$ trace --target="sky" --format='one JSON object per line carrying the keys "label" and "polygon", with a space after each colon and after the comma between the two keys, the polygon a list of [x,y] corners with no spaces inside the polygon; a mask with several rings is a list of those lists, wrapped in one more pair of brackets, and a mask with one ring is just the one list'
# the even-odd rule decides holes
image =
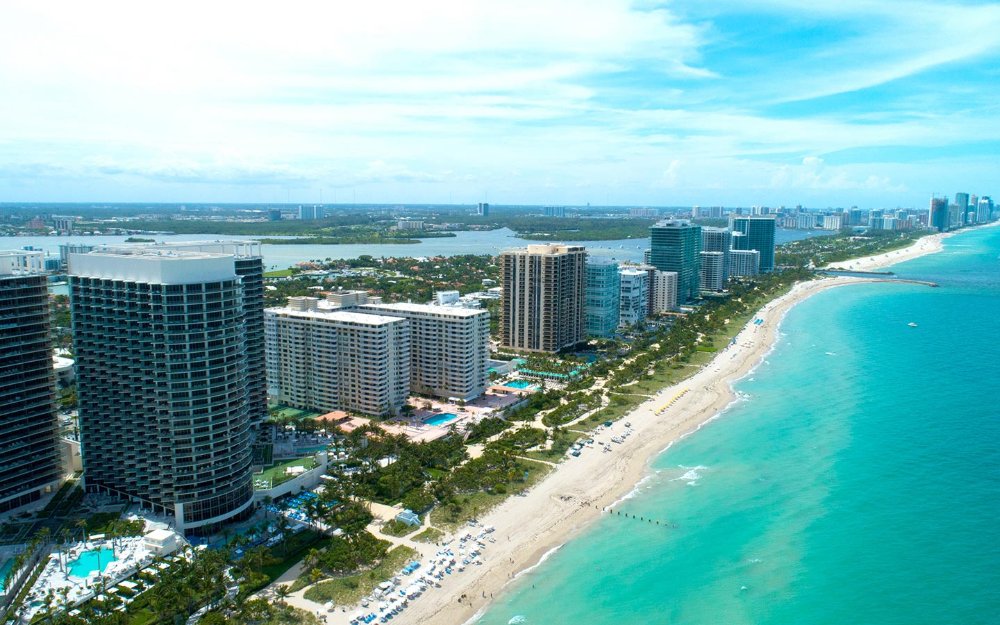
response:
{"label": "sky", "polygon": [[0,201],[446,203],[684,206],[691,205],[848,207],[926,206],[931,194],[1000,194],[1000,106],[1000,4],[987,2],[824,0],[597,1],[573,0],[294,2],[48,2],[9,0],[0,5]]}

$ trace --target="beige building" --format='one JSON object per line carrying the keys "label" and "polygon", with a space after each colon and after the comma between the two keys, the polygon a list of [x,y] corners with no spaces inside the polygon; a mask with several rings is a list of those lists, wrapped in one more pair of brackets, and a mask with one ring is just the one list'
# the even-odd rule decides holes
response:
{"label": "beige building", "polygon": [[339,409],[380,416],[398,413],[408,398],[410,387],[410,328],[407,319],[321,306],[317,298],[293,297],[287,307],[266,309],[265,328],[268,388],[272,399],[293,407],[327,412]]}
{"label": "beige building", "polygon": [[500,257],[503,283],[500,324],[501,332],[501,345],[506,348],[526,351],[555,352],[571,347],[586,340],[585,311],[586,249],[581,246],[570,246],[558,244],[540,244],[503,252]]}
{"label": "beige building", "polygon": [[490,316],[487,310],[413,303],[391,303],[359,306],[357,312],[404,318],[408,321],[410,330],[410,392],[445,398],[456,398],[468,401],[476,398],[484,393],[488,384],[488,373]]}
{"label": "beige building", "polygon": [[679,276],[677,272],[663,271],[657,270],[651,273],[651,313],[656,314],[678,310],[678,280]]}

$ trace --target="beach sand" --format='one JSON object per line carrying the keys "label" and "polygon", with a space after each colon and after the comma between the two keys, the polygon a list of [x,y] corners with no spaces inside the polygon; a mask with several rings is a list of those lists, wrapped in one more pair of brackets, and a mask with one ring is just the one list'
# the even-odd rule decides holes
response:
{"label": "beach sand", "polygon": [[[764,306],[755,317],[763,323],[749,322],[726,348],[690,378],[662,390],[595,438],[604,442],[625,430],[624,422],[630,422],[634,433],[606,454],[598,447],[586,448],[580,457],[566,459],[545,479],[524,496],[513,496],[481,518],[481,524],[495,526],[495,541],[483,552],[483,566],[471,566],[442,580],[442,588],[428,591],[392,621],[406,624],[453,625],[467,622],[487,607],[519,573],[538,564],[545,555],[565,543],[633,489],[649,471],[649,463],[669,445],[721,414],[736,398],[731,385],[759,365],[776,344],[781,320],[794,305],[826,289],[873,280],[838,276],[797,284],[787,293]],[[875,256],[834,264],[857,270],[869,271],[942,250],[941,240],[949,234],[926,236],[907,248]],[[339,612],[328,615],[328,623],[346,623],[349,615]],[[671,406],[657,416],[656,411],[671,401]]]}
{"label": "beach sand", "polygon": [[[943,248],[943,240],[955,235],[958,231],[934,234],[920,238],[908,247],[876,255],[827,264],[826,268],[859,271],[874,271],[884,269],[890,265],[907,261],[929,254],[940,252]],[[973,227],[977,228],[994,227],[1000,226],[1000,221]]]}

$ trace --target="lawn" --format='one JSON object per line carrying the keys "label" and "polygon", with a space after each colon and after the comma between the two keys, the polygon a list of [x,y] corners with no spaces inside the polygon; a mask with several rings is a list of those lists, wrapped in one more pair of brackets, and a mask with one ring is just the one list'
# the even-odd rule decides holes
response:
{"label": "lawn", "polygon": [[400,545],[389,551],[379,564],[372,569],[352,575],[320,582],[308,588],[304,594],[305,599],[321,603],[332,601],[337,605],[348,605],[357,603],[376,588],[378,584],[394,576],[403,566],[417,555],[416,551],[409,547]]}
{"label": "lawn", "polygon": [[290,467],[299,466],[304,467],[307,471],[317,466],[315,459],[311,455],[299,459],[295,459],[274,465],[274,466],[264,470],[261,474],[254,474],[254,480],[262,480],[271,483],[272,487],[282,483],[295,477],[285,473],[285,469]]}
{"label": "lawn", "polygon": [[276,278],[289,277],[294,275],[295,271],[289,267],[288,269],[276,270],[265,272],[262,277],[269,278]]}
{"label": "lawn", "polygon": [[280,419],[300,420],[320,416],[322,413],[314,411],[303,410],[285,406],[280,406],[272,409],[271,413],[275,418]]}
{"label": "lawn", "polygon": [[435,544],[444,537],[445,533],[433,527],[428,527],[426,530],[412,537],[412,541]]}

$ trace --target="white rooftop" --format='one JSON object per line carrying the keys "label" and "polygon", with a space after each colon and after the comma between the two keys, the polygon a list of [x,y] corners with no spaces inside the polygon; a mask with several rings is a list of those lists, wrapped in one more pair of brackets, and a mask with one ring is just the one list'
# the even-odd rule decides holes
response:
{"label": "white rooftop", "polygon": [[0,250],[0,276],[15,275],[26,275],[42,273],[44,270],[44,253],[40,251],[14,250]]}
{"label": "white rooftop", "polygon": [[222,281],[235,279],[235,257],[231,254],[200,252],[144,247],[108,247],[88,253],[69,255],[69,275],[74,276],[155,284],[191,284]]}
{"label": "white rooftop", "polygon": [[432,314],[456,317],[470,317],[479,315],[488,314],[488,312],[482,309],[476,309],[435,305],[429,304],[407,303],[384,303],[380,304],[369,304],[364,306],[370,309],[375,308],[389,312],[394,311]]}
{"label": "white rooftop", "polygon": [[377,326],[406,321],[399,317],[395,317],[354,312],[340,308],[322,308],[311,310],[294,310],[288,307],[266,308],[265,313],[288,317],[292,317],[351,323],[365,325]]}

